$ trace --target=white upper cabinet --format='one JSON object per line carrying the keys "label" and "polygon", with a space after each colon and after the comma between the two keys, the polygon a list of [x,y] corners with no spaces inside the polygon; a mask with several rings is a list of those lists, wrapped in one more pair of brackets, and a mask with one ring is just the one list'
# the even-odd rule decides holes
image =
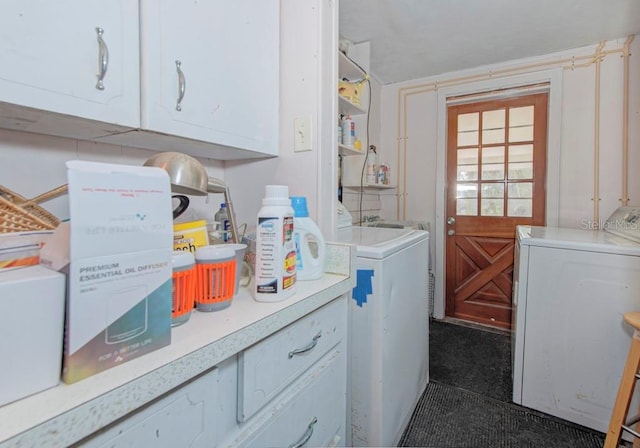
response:
{"label": "white upper cabinet", "polygon": [[142,129],[186,137],[190,139],[272,155],[278,155],[279,105],[279,0],[190,0],[141,0],[142,108]]}
{"label": "white upper cabinet", "polygon": [[[117,125],[111,128],[103,126],[92,130],[78,131],[84,138],[119,129],[116,126],[138,127],[140,122],[139,95],[139,51],[138,40],[139,22],[137,1],[115,0],[107,3],[97,0],[71,0],[63,2],[7,0],[2,2],[0,18],[0,112],[0,125],[14,129],[42,131],[63,124],[60,120],[38,123],[43,120],[37,111],[14,114],[15,106],[25,107]],[[57,135],[65,135],[65,129],[58,129]],[[97,85],[101,75],[103,84]]]}
{"label": "white upper cabinet", "polygon": [[62,3],[42,0],[7,0],[2,3],[0,18],[0,128],[4,128],[164,151],[168,150],[221,160],[277,156],[279,143],[279,55],[280,15],[279,0],[114,0],[107,2],[95,0],[68,0]]}

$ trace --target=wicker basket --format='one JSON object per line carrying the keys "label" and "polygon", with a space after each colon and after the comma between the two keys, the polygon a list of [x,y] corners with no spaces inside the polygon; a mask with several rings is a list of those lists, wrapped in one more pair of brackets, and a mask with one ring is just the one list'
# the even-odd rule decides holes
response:
{"label": "wicker basket", "polygon": [[15,192],[4,186],[0,185],[0,233],[14,232],[36,230],[49,230],[54,229],[59,225],[60,221],[57,217],[40,206],[39,203],[49,200],[67,193],[67,185],[63,185],[31,199],[27,199]]}

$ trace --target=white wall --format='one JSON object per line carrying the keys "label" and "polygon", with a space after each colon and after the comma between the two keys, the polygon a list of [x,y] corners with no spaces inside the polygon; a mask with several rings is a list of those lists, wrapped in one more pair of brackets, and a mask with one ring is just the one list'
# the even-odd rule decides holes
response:
{"label": "white wall", "polygon": [[[446,121],[441,115],[446,111],[442,106],[442,88],[456,78],[476,76],[474,80],[463,81],[450,88],[463,91],[477,85],[495,82],[496,77],[487,74],[504,71],[500,82],[507,83],[518,77],[533,78],[546,71],[559,74],[557,117],[550,125],[556,128],[557,143],[549,141],[549,150],[558,160],[549,160],[549,172],[558,174],[547,179],[550,196],[547,203],[558,205],[547,211],[547,219],[561,226],[579,228],[594,218],[594,165],[595,65],[588,62],[585,67],[577,67],[585,62],[578,57],[594,54],[597,45],[590,46],[525,60],[521,60],[397,84],[382,86],[381,142],[385,147],[394,148],[396,157],[391,170],[400,176],[399,202],[385,205],[384,214],[395,213],[398,219],[426,220],[431,222],[433,255],[437,272],[435,313],[440,318],[443,309],[442,272],[444,253],[444,212],[438,208],[444,203],[444,187],[445,165],[439,150],[446,140]],[[604,57],[601,66],[600,96],[599,219],[605,219],[619,206],[622,193],[622,151],[623,59],[618,52]],[[640,58],[632,55],[630,62],[629,123],[629,205],[640,205],[640,180],[634,170],[640,166]],[[625,37],[605,43],[605,51],[623,48]],[[640,41],[637,37],[631,44],[631,54],[640,54]],[[399,92],[406,93],[406,100],[398,111]],[[573,56],[579,58],[572,69],[570,60]]]}
{"label": "white wall", "polygon": [[[0,184],[28,198],[34,197],[46,191],[67,183],[65,162],[69,160],[82,160],[121,164],[140,165],[155,152],[146,150],[28,133],[0,129]],[[209,205],[205,197],[191,197],[191,205],[187,215],[213,220],[213,216],[224,199],[222,195],[210,195]],[[64,196],[41,204],[61,219],[69,219],[68,198]],[[224,174],[222,162],[199,158],[211,176],[223,178]]]}
{"label": "white wall", "polygon": [[[401,185],[406,181],[407,189],[399,193],[406,196],[407,206],[404,212],[400,206],[400,218],[413,219],[434,219],[436,167],[436,147],[438,133],[447,131],[438,129],[438,90],[431,90],[420,93],[406,95],[406,121],[403,114],[398,122],[398,89],[440,82],[468,75],[528,65],[533,60],[520,60],[470,71],[450,73],[435,77],[416,80],[410,82],[383,86],[382,95],[381,142],[384,147],[393,149],[392,171],[397,174],[400,167]],[[560,162],[559,222],[562,226],[579,227],[584,220],[593,216],[593,176],[595,66],[591,64],[587,67],[563,69]],[[600,216],[605,218],[618,206],[621,195],[622,97],[623,61],[619,54],[609,54],[601,64],[600,145]],[[632,56],[630,60],[629,124],[630,180],[629,185],[631,204],[640,204],[640,182],[632,171],[640,157],[640,58]],[[576,55],[592,54],[595,50],[596,45],[537,58],[534,63],[570,58]],[[403,137],[405,126],[407,146],[406,159],[407,172],[405,177],[403,170],[405,163],[397,164],[398,149],[403,155]],[[626,38],[607,42],[606,50],[622,47]],[[636,37],[631,44],[631,54],[640,50],[640,41]]]}
{"label": "white wall", "polygon": [[[226,162],[225,179],[232,191],[239,222],[249,222],[251,227],[255,227],[256,214],[260,207],[265,185],[272,184],[289,185],[290,196],[306,196],[310,215],[327,235],[332,226],[337,192],[336,168],[337,160],[335,142],[337,138],[334,123],[323,119],[320,110],[326,115],[334,106],[336,87],[335,77],[337,60],[335,52],[337,48],[337,11],[334,2],[326,0],[282,0],[281,43],[280,150],[278,159],[251,161],[236,161]],[[312,128],[312,151],[294,153],[294,118],[311,116]]]}
{"label": "white wall", "polygon": [[[335,177],[337,159],[335,146],[336,130],[333,121],[323,120],[320,110],[326,115],[333,107],[337,82],[335,78],[337,59],[337,6],[331,0],[281,0],[281,36],[280,157],[261,161],[227,162],[199,158],[211,176],[223,179],[229,186],[239,225],[245,223],[254,227],[265,185],[272,183],[290,185],[290,194],[306,196],[311,216],[320,221],[328,228],[333,224],[337,181]],[[140,165],[154,153],[147,150],[4,130],[0,129],[0,183],[26,197],[32,197],[66,183],[65,161],[75,159],[124,164]],[[293,119],[306,116],[311,116],[313,127],[313,151],[293,153]],[[224,199],[222,195],[209,195],[208,204],[206,198],[191,197],[193,205],[187,212],[188,216],[211,219]],[[68,202],[65,197],[42,204],[63,220],[68,218]],[[332,213],[321,213],[322,208]]]}

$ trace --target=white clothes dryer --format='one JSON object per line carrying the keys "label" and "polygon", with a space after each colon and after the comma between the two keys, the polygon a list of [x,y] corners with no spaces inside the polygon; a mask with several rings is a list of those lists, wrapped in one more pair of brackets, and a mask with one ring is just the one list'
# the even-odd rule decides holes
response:
{"label": "white clothes dryer", "polygon": [[[632,329],[623,323],[622,314],[631,311],[640,311],[640,244],[639,209],[624,207],[615,212],[604,225],[605,230],[587,230],[547,227],[518,226],[514,267],[512,329],[513,379],[513,402],[520,404],[606,433],[632,336]],[[637,399],[631,408],[638,409]]]}

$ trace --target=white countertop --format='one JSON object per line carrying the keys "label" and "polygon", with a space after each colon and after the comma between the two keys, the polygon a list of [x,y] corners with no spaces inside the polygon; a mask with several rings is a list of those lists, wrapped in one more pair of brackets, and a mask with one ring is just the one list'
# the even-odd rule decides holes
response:
{"label": "white countertop", "polygon": [[320,307],[353,288],[354,278],[352,274],[354,255],[349,246],[331,245],[333,249],[327,260],[328,270],[341,274],[325,274],[320,280],[297,282],[295,295],[281,302],[271,303],[255,302],[249,288],[241,288],[230,307],[221,311],[206,313],[193,311],[188,322],[172,329],[172,341],[170,345],[70,385],[62,384],[15,402],[0,407],[0,447],[65,447],[80,440],[196,376],[212,368],[221,362]]}

